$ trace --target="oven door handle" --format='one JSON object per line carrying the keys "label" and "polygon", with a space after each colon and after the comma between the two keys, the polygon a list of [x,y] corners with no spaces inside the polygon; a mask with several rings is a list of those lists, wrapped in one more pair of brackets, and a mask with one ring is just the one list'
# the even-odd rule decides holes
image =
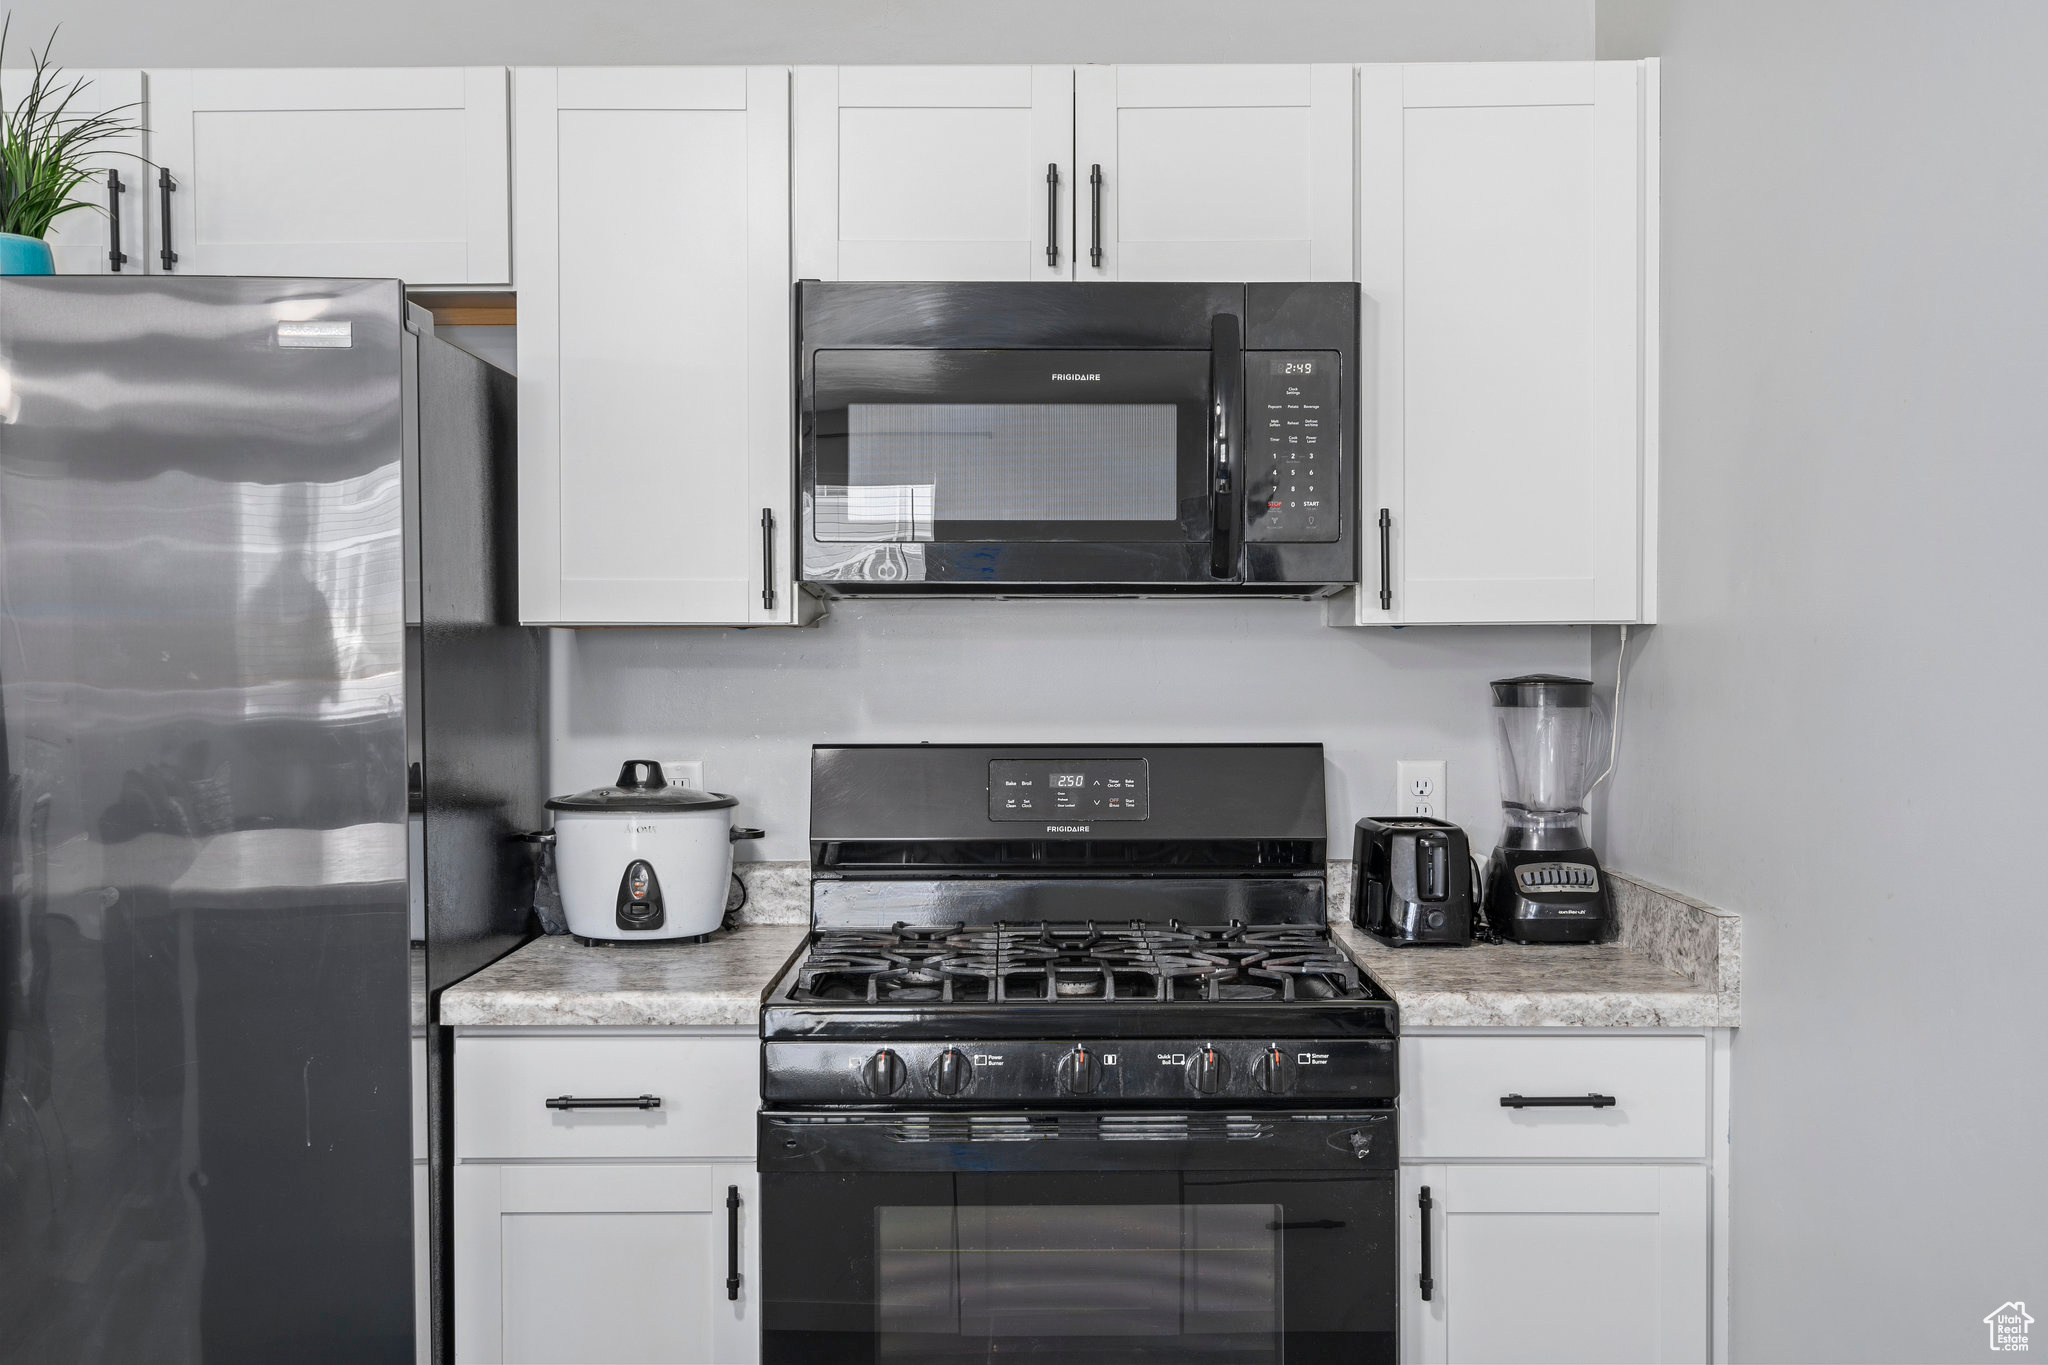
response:
{"label": "oven door handle", "polygon": [[1243,359],[1241,325],[1236,315],[1218,314],[1212,321],[1209,430],[1210,468],[1210,493],[1212,501],[1212,578],[1231,581],[1238,579],[1244,517],[1243,501],[1245,481],[1240,446]]}

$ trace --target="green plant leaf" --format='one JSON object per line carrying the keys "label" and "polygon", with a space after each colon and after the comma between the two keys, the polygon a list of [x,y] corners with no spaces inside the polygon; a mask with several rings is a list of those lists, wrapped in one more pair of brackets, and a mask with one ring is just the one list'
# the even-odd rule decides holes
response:
{"label": "green plant leaf", "polygon": [[[11,108],[0,101],[0,230],[42,239],[59,216],[80,208],[105,211],[86,196],[102,176],[96,163],[111,150],[109,145],[140,129],[128,112],[138,106],[127,104],[93,114],[72,113],[72,106],[91,85],[85,78],[68,79],[49,59],[56,37],[55,28],[40,51],[31,48],[27,88]],[[0,23],[0,66],[4,66],[6,43],[11,27],[11,11]]]}

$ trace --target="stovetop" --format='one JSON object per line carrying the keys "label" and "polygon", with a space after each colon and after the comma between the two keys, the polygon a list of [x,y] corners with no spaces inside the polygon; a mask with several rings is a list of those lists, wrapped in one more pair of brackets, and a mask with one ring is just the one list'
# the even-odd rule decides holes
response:
{"label": "stovetop", "polygon": [[1121,1004],[1176,1002],[1384,1001],[1388,998],[1319,925],[1203,926],[1133,922],[1122,924],[1020,922],[985,927],[896,925],[886,930],[825,930],[816,935],[783,997],[792,1003],[897,1006],[1022,1003]]}

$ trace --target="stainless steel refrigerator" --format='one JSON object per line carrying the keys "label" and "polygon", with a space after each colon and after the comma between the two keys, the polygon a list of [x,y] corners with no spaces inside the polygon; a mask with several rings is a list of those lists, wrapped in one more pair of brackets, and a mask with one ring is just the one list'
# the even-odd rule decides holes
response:
{"label": "stainless steel refrigerator", "polygon": [[7,776],[0,826],[0,1358],[57,1362],[400,1362],[445,1336],[433,1284],[445,1244],[447,1040],[430,1019],[438,990],[515,947],[529,932],[530,854],[512,836],[540,822],[542,641],[516,624],[511,377],[433,337],[393,280],[63,277],[0,280],[0,738]]}

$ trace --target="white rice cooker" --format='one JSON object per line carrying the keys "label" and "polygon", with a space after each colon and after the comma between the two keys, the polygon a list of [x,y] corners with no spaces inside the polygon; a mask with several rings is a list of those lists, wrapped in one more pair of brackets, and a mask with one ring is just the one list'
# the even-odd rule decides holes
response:
{"label": "white rice cooker", "polygon": [[735,797],[668,784],[659,762],[632,759],[624,764],[615,785],[548,800],[545,807],[554,814],[553,839],[561,898],[569,932],[584,939],[613,942],[664,941],[705,935],[722,926],[732,869],[734,840],[762,838],[763,830],[731,826]]}

